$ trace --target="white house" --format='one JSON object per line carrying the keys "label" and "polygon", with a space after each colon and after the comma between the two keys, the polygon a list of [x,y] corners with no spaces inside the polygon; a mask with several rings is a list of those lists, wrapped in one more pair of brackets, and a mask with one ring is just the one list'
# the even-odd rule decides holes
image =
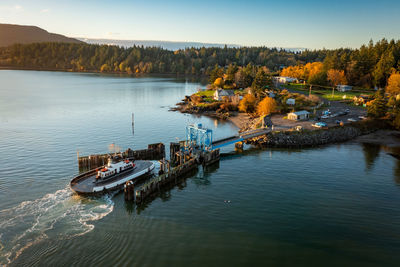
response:
{"label": "white house", "polygon": [[309,114],[311,114],[307,111],[303,111],[305,110],[296,112],[288,113],[288,119],[291,120],[296,120],[294,121],[303,120],[308,120],[309,118]]}
{"label": "white house", "polygon": [[298,82],[297,78],[288,77],[284,76],[278,76],[280,77],[276,77],[276,80],[280,83],[287,83]]}
{"label": "white house", "polygon": [[295,99],[291,98],[290,98],[288,100],[287,98],[286,104],[289,105],[295,105]]}
{"label": "white house", "polygon": [[338,85],[336,89],[338,91],[343,92],[350,91],[352,90],[352,86],[346,85]]}
{"label": "white house", "polygon": [[221,101],[224,96],[228,97],[230,99],[235,96],[234,91],[232,90],[228,90],[219,89],[215,90],[215,91],[213,96],[214,100]]}

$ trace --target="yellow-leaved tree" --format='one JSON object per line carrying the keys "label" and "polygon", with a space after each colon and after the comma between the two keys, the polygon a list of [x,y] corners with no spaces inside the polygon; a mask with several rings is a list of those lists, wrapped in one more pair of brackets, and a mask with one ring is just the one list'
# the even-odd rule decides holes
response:
{"label": "yellow-leaved tree", "polygon": [[256,98],[251,94],[246,94],[243,99],[239,102],[239,111],[244,112],[250,113],[255,111],[255,106]]}
{"label": "yellow-leaved tree", "polygon": [[344,71],[342,71],[334,69],[329,69],[327,73],[327,80],[330,81],[331,85],[334,86],[347,84],[347,81],[345,76]]}
{"label": "yellow-leaved tree", "polygon": [[392,95],[395,95],[400,94],[400,73],[395,73],[395,72],[391,74],[388,80],[388,83],[386,92]]}
{"label": "yellow-leaved tree", "polygon": [[261,116],[266,115],[264,116],[269,115],[275,111],[276,111],[277,105],[276,101],[273,98],[269,97],[265,97],[257,106],[257,114]]}
{"label": "yellow-leaved tree", "polygon": [[222,88],[224,84],[224,80],[222,78],[218,78],[214,81],[214,85],[218,88]]}

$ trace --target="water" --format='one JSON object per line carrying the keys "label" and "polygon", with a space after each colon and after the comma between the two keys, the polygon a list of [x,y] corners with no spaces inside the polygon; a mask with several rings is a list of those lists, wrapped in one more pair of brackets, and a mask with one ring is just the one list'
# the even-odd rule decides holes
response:
{"label": "water", "polygon": [[[185,95],[194,92],[201,84],[183,79],[146,77],[136,78],[52,72],[0,71],[0,264],[50,266],[56,265],[77,266],[164,266],[323,265],[396,265],[400,259],[400,163],[379,147],[352,142],[311,149],[295,150],[274,149],[260,150],[250,148],[242,154],[233,154],[223,157],[218,167],[199,171],[185,183],[172,189],[141,209],[125,203],[121,194],[95,198],[82,198],[71,193],[67,185],[77,170],[76,153],[86,154],[107,152],[109,144],[114,143],[123,148],[145,148],[148,143],[162,142],[166,143],[184,137],[186,123],[200,122],[213,129],[217,138],[231,135],[237,130],[231,124],[167,111],[170,107]],[[132,136],[131,113],[135,113],[135,132]],[[224,152],[232,151],[234,147],[227,147]]]}

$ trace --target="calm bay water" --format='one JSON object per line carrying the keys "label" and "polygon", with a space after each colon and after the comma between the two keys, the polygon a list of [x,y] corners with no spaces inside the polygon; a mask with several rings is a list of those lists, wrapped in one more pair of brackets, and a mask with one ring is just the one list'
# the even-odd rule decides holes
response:
{"label": "calm bay water", "polygon": [[[78,150],[82,154],[107,152],[109,144],[114,143],[123,148],[144,149],[148,143],[163,142],[167,144],[177,138],[183,139],[187,123],[200,122],[214,130],[216,138],[228,136],[238,130],[230,124],[167,111],[182,97],[195,91],[201,84],[173,78],[133,78],[85,74],[21,71],[0,71],[0,264],[50,266],[56,265],[75,266],[179,266],[308,265],[396,265],[400,259],[400,163],[376,146],[349,143],[302,150],[285,150],[281,149],[259,150],[250,148],[242,154],[231,154],[223,157],[218,167],[199,171],[182,185],[174,188],[139,210],[125,203],[121,194],[96,199],[82,198],[72,194],[67,185],[69,181],[78,170],[76,156]],[[132,135],[131,113],[135,113],[135,131]],[[234,147],[227,147],[224,152],[231,152]]]}

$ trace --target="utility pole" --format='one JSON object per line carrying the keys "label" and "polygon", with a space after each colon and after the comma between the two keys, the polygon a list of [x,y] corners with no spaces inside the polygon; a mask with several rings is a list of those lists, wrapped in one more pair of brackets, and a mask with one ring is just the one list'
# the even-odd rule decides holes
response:
{"label": "utility pole", "polygon": [[311,83],[310,85],[309,92],[309,97],[311,95],[312,87]]}

